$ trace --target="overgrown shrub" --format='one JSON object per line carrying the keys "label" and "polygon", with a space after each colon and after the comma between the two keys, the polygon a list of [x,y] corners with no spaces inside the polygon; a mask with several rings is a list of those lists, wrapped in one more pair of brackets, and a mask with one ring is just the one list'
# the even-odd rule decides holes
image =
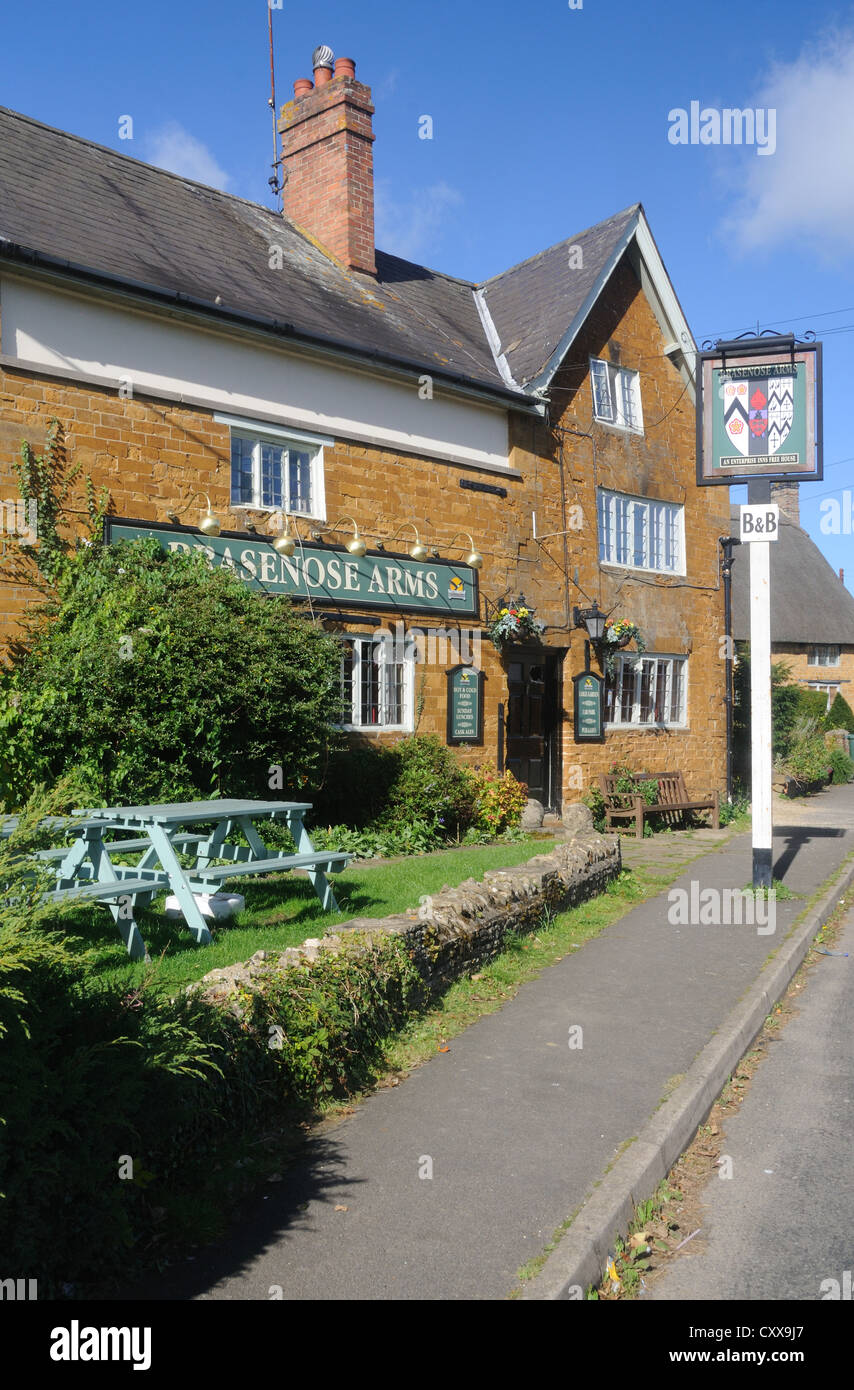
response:
{"label": "overgrown shrub", "polygon": [[831,751],[826,744],[819,720],[813,717],[801,716],[795,723],[783,765],[784,770],[799,782],[807,784],[821,781],[826,777],[831,764]]}
{"label": "overgrown shrub", "polygon": [[471,828],[485,835],[496,835],[518,827],[528,799],[528,790],[525,784],[521,783],[508,770],[501,774],[487,766],[470,770],[468,774],[475,792],[474,813]]}
{"label": "overgrown shrub", "polygon": [[604,798],[598,784],[594,784],[588,793],[583,797],[583,801],[591,811],[594,827],[598,831],[602,832],[607,829],[606,810]]}
{"label": "overgrown shrub", "polygon": [[394,752],[398,760],[398,773],[389,791],[385,810],[375,821],[375,828],[395,827],[404,824],[435,825],[440,833],[449,838],[465,830],[474,820],[476,794],[472,779],[454,753],[434,735],[417,735],[397,742]]}
{"label": "overgrown shrub", "polygon": [[340,653],[337,641],[295,610],[288,598],[253,592],[226,568],[210,569],[201,555],[167,554],[153,541],[142,540],[83,550],[69,559],[58,582],[59,611],[47,611],[0,680],[0,735],[4,748],[0,792],[8,802],[19,805],[33,779],[51,783],[72,766],[85,775],[91,801],[136,803],[188,800],[220,795],[269,797],[271,792],[295,798],[321,765],[333,722],[340,715]]}
{"label": "overgrown shrub", "polygon": [[854,776],[854,761],[837,746],[827,749],[827,761],[833,770],[833,783],[846,783],[851,781]]}
{"label": "overgrown shrub", "polygon": [[386,807],[391,788],[400,772],[400,760],[394,746],[366,739],[358,741],[354,740],[347,744],[332,747],[315,780],[310,782],[306,790],[306,799],[312,802],[312,821],[319,826],[338,825],[360,828],[368,825],[382,814]]}
{"label": "overgrown shrub", "polygon": [[826,729],[841,728],[850,733],[854,733],[854,712],[841,693],[837,693],[826,718]]}
{"label": "overgrown shrub", "polygon": [[370,1079],[388,1034],[412,1013],[424,995],[423,983],[402,940],[392,937],[368,943],[356,936],[345,951],[322,954],[315,962],[271,973],[251,999],[250,1024],[265,1047],[271,1045],[287,1099],[315,1103],[330,1095],[350,1095]]}
{"label": "overgrown shrub", "polygon": [[830,728],[826,692],[821,691],[802,686],[797,686],[796,720],[801,719],[814,719],[822,731]]}
{"label": "overgrown shrub", "polygon": [[[387,856],[428,852],[450,842],[481,842],[503,834],[511,834],[518,827],[527,799],[527,788],[507,772],[501,775],[489,767],[470,769],[434,735],[415,735],[389,747],[356,746],[351,750],[335,754],[331,761],[333,788],[316,794],[312,816],[316,845],[343,849],[360,857]],[[332,823],[323,816],[330,804],[340,809],[341,821]]]}

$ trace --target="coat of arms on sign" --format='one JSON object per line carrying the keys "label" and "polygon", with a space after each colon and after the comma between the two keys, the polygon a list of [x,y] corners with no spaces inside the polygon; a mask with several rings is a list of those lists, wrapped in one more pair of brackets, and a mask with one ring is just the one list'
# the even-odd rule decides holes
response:
{"label": "coat of arms on sign", "polygon": [[723,388],[724,416],[726,433],[733,446],[745,457],[777,453],[788,436],[793,423],[794,409],[792,385],[788,378],[762,378],[750,381],[727,381]]}

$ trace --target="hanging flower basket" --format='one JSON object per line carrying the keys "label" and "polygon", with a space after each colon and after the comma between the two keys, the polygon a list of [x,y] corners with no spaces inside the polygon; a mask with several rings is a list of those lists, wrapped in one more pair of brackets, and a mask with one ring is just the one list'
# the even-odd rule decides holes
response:
{"label": "hanging flower basket", "polygon": [[487,630],[490,640],[499,651],[511,644],[529,641],[540,641],[545,628],[544,624],[534,616],[534,610],[524,602],[524,596],[520,595],[519,599],[511,599],[499,604],[495,615],[488,625]]}
{"label": "hanging flower basket", "polygon": [[634,639],[638,653],[642,654],[647,649],[645,640],[639,626],[634,622],[628,619],[620,619],[615,622],[606,622],[602,643],[602,647],[605,658],[605,667],[608,675],[613,675],[616,665],[614,653],[628,646],[630,642]]}

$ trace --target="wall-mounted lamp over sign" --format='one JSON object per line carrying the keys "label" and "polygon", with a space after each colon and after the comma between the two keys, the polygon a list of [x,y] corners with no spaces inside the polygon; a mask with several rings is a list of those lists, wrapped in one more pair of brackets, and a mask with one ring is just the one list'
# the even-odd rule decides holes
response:
{"label": "wall-mounted lamp over sign", "polygon": [[394,542],[404,529],[411,528],[415,535],[415,541],[408,553],[411,559],[417,562],[422,562],[429,558],[429,548],[422,542],[417,528],[413,522],[404,522],[388,541],[383,540],[377,543],[377,548],[383,550]]}
{"label": "wall-mounted lamp over sign", "polygon": [[476,550],[471,533],[464,531],[459,531],[447,545],[448,550],[453,547],[459,536],[467,536],[470,548],[470,552],[467,557],[465,563],[473,569],[480,570],[484,563],[482,555]]}
{"label": "wall-mounted lamp over sign", "polygon": [[311,533],[316,540],[324,540],[329,532],[334,532],[341,524],[346,523],[353,527],[353,536],[346,544],[346,548],[349,553],[357,558],[363,557],[367,550],[367,544],[360,535],[358,525],[352,517],[342,517],[330,526],[324,526]]}
{"label": "wall-mounted lamp over sign", "polygon": [[197,498],[204,497],[207,504],[207,510],[200,522],[198,528],[205,536],[216,536],[220,535],[221,525],[219,519],[213,514],[209,496],[203,492],[194,492],[186,505],[180,511],[166,513],[170,518],[175,520],[186,512]]}
{"label": "wall-mounted lamp over sign", "polygon": [[290,530],[290,519],[286,513],[282,513],[282,528],[276,536],[272,543],[274,550],[281,556],[288,558],[294,554],[295,548],[300,539],[297,533],[292,534]]}
{"label": "wall-mounted lamp over sign", "polygon": [[573,627],[586,630],[590,640],[596,647],[602,643],[607,619],[607,614],[600,610],[595,599],[592,607],[585,609],[573,608]]}

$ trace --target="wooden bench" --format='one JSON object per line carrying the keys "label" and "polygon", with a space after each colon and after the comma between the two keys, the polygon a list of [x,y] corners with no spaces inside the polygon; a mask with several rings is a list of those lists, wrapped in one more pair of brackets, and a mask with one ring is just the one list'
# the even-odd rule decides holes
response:
{"label": "wooden bench", "polygon": [[642,838],[644,817],[655,814],[662,815],[668,825],[680,821],[686,812],[705,810],[711,811],[712,828],[720,829],[720,809],[719,792],[715,791],[705,798],[690,798],[682,772],[662,772],[639,773],[632,776],[635,787],[644,782],[657,782],[656,802],[651,803],[637,790],[630,791],[618,790],[617,785],[624,778],[612,774],[599,776],[598,780],[605,804],[607,829],[622,828],[615,821],[634,821],[636,838]]}

